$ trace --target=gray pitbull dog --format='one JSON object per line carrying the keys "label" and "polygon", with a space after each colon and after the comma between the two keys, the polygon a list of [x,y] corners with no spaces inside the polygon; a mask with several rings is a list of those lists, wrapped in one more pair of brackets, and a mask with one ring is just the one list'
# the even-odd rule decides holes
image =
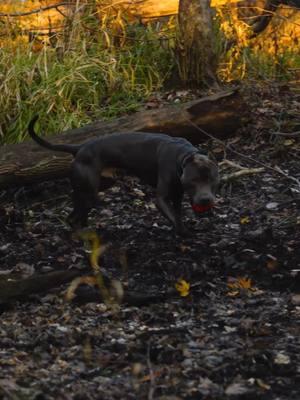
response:
{"label": "gray pitbull dog", "polygon": [[133,133],[111,134],[78,145],[68,144],[52,144],[38,136],[33,128],[38,117],[34,117],[29,124],[28,131],[32,139],[47,149],[69,153],[73,155],[74,159],[71,165],[71,173],[70,178],[73,191],[73,202],[74,208],[69,218],[74,226],[86,226],[89,211],[97,203],[97,195],[101,188],[101,172],[108,168],[125,170],[127,174],[136,176],[157,189],[157,206],[160,211],[174,226],[176,233],[181,234],[185,233],[181,218],[181,207],[184,191],[189,196],[193,209],[200,212],[213,206],[219,179],[217,165],[184,138],[176,138],[163,134],[137,132]]}

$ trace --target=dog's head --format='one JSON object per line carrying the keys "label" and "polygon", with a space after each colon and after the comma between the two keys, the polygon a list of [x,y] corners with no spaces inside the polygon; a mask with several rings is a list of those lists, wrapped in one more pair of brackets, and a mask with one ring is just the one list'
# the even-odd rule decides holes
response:
{"label": "dog's head", "polygon": [[204,154],[196,153],[186,158],[183,163],[182,168],[182,174],[180,179],[184,190],[189,196],[192,206],[195,211],[204,211],[213,207],[215,200],[215,196],[219,181],[218,166]]}

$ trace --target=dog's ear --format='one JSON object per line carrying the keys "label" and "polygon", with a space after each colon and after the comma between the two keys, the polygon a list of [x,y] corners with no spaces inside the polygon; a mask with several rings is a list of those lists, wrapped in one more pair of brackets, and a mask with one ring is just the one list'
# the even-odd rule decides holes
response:
{"label": "dog's ear", "polygon": [[192,161],[194,158],[195,154],[189,154],[189,155],[185,157],[182,163],[182,168],[184,169],[188,163]]}

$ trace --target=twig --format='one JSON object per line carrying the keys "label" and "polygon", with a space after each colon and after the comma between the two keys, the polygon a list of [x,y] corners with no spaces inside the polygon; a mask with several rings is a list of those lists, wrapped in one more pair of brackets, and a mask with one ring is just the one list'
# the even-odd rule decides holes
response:
{"label": "twig", "polygon": [[294,132],[287,133],[281,132],[272,132],[269,134],[275,135],[287,137],[295,137],[300,136],[300,131],[298,131]]}
{"label": "twig", "polygon": [[182,113],[184,118],[189,124],[195,128],[200,132],[206,136],[220,144],[224,147],[224,149],[228,150],[237,155],[254,163],[274,172],[276,172],[284,176],[288,179],[294,182],[300,187],[300,183],[299,179],[296,178],[287,174],[278,167],[272,167],[269,165],[257,160],[238,151],[234,149],[229,145],[227,145],[221,140],[217,138],[213,135],[207,132],[191,121]]}
{"label": "twig", "polygon": [[56,4],[43,7],[25,12],[7,13],[0,13],[0,17],[20,17],[35,14],[55,8],[65,6],[72,5],[72,3],[68,2],[62,2]]}
{"label": "twig", "polygon": [[233,180],[241,177],[242,176],[255,174],[263,172],[266,169],[262,167],[260,168],[244,168],[236,172],[222,176],[221,178],[221,182],[224,183],[226,183]]}
{"label": "twig", "polygon": [[289,175],[283,171],[280,167],[276,166],[274,168],[275,171],[279,172],[279,173],[287,178],[291,179],[292,180],[298,184],[300,187],[300,181],[296,178]]}
{"label": "twig", "polygon": [[153,400],[154,393],[155,389],[155,378],[153,370],[152,365],[150,358],[150,342],[148,342],[147,351],[147,365],[149,370],[150,382],[150,386],[148,394],[148,400]]}
{"label": "twig", "polygon": [[244,170],[247,169],[247,168],[240,165],[227,159],[224,160],[218,164],[220,166],[227,165],[240,170]]}

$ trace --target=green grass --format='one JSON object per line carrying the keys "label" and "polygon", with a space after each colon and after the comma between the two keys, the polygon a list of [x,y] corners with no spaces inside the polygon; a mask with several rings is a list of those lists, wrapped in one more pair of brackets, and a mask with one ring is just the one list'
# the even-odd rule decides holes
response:
{"label": "green grass", "polygon": [[[45,47],[39,52],[33,52],[32,46],[24,41],[18,45],[0,46],[0,144],[20,142],[26,138],[28,123],[34,115],[39,114],[39,121],[45,135],[77,127],[88,123],[96,119],[109,119],[138,110],[150,94],[162,88],[170,76],[176,77],[176,65],[174,49],[174,38],[176,34],[176,25],[174,21],[159,26],[157,23],[145,25],[124,22],[118,30],[108,22],[101,26],[98,20],[88,15],[84,24],[77,20],[70,27],[69,38],[65,39],[63,35],[58,39],[67,47],[63,57],[59,57],[57,48]],[[258,79],[289,79],[300,64],[300,54],[289,51],[275,57],[266,55],[264,51],[256,52],[250,47],[234,46],[225,51],[226,38],[219,28],[219,21],[216,19],[214,29],[216,54],[220,64],[219,72],[220,78],[225,80]]]}
{"label": "green grass", "polygon": [[114,117],[137,110],[141,104],[153,91],[161,88],[170,71],[172,54],[161,48],[157,39],[157,33],[152,29],[143,27],[136,30],[134,40],[129,40],[120,48],[107,44],[103,37],[91,43],[87,43],[83,33],[77,37],[76,44],[64,54],[63,61],[58,61],[55,48],[46,47],[39,53],[33,53],[30,45],[22,45],[14,50],[2,48],[0,52],[0,142],[5,143],[13,143],[22,141],[27,135],[27,125],[34,114],[40,114],[40,123],[46,134],[77,127],[98,118],[105,119]]}

